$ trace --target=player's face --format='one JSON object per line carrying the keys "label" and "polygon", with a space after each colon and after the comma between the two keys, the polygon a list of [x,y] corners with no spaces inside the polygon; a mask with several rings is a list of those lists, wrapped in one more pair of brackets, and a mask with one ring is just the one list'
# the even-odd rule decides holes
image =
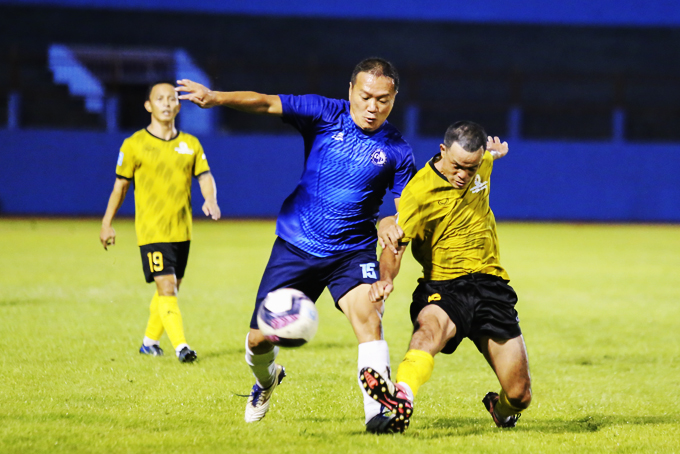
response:
{"label": "player's face", "polygon": [[464,149],[455,141],[448,149],[444,144],[439,145],[442,157],[443,173],[449,180],[454,187],[460,189],[465,188],[474,178],[481,164],[485,151],[485,147],[480,147],[480,149],[474,152],[469,152]]}
{"label": "player's face", "polygon": [[367,132],[371,132],[380,128],[386,120],[392,110],[397,92],[395,91],[394,82],[391,78],[383,76],[378,76],[365,72],[361,72],[356,75],[356,80],[354,84],[350,83],[349,93],[350,113],[353,120],[358,127]]}
{"label": "player's face", "polygon": [[145,107],[148,112],[150,112],[153,118],[160,122],[169,122],[175,119],[180,109],[180,104],[177,93],[172,85],[168,84],[159,84],[154,86],[151,92],[150,99],[145,102]]}

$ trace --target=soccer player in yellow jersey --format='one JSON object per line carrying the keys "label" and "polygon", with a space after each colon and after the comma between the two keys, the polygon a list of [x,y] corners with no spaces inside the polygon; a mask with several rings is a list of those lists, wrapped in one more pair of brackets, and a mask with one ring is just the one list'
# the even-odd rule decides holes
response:
{"label": "soccer player in yellow jersey", "polygon": [[137,132],[123,142],[117,162],[115,182],[102,223],[99,239],[106,250],[109,245],[114,245],[116,233],[112,226],[112,220],[123,202],[131,181],[134,181],[135,209],[135,226],[145,276],[148,283],[155,282],[157,290],[151,301],[149,318],[140,353],[156,356],[164,355],[158,343],[163,333],[167,333],[180,362],[193,362],[198,357],[186,342],[181,314],[178,306],[177,295],[187,265],[192,229],[191,188],[192,176],[197,178],[204,198],[203,212],[217,221],[221,214],[216,198],[216,186],[203,150],[197,138],[176,129],[175,119],[180,109],[180,102],[172,84],[163,82],[154,84],[149,89],[144,106],[151,115],[151,121],[148,127]]}
{"label": "soccer player in yellow jersey", "polygon": [[496,373],[501,386],[500,395],[491,391],[482,400],[498,427],[514,427],[521,411],[527,408],[531,400],[531,382],[526,349],[515,307],[517,296],[508,284],[509,276],[501,264],[494,216],[489,206],[490,178],[494,160],[508,153],[508,145],[497,138],[489,138],[482,127],[472,122],[458,122],[448,127],[440,152],[419,171],[404,189],[399,205],[396,226],[388,218],[380,230],[395,230],[394,240],[401,237],[401,241],[384,248],[380,260],[380,280],[372,285],[370,295],[372,302],[382,301],[391,293],[406,245],[411,242],[414,258],[423,266],[423,276],[414,292],[410,311],[414,329],[408,352],[399,366],[395,382],[371,369],[363,369],[361,379],[367,393],[397,414],[402,429],[408,427],[413,409],[413,401],[421,385],[428,381],[434,368],[434,356],[440,352],[451,355],[465,337],[471,339]]}

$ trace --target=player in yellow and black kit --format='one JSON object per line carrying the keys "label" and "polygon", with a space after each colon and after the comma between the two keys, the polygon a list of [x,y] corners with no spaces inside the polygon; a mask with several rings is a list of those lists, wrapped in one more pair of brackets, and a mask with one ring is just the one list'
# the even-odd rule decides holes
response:
{"label": "player in yellow and black kit", "polygon": [[182,317],[178,306],[177,295],[186,268],[192,231],[191,186],[192,177],[197,177],[204,200],[203,212],[216,221],[221,215],[216,199],[215,183],[202,147],[198,139],[175,128],[175,119],[180,109],[179,99],[172,84],[163,82],[150,86],[144,106],[151,115],[151,124],[125,140],[120,150],[116,170],[116,179],[102,223],[99,239],[105,248],[115,243],[115,230],[110,225],[124,199],[131,181],[134,181],[135,205],[135,227],[147,283],[156,282],[157,289],[150,304],[150,315],[140,353],[158,356],[164,354],[158,342],[165,330],[181,362],[192,362],[198,358],[185,339]]}
{"label": "player in yellow and black kit", "polygon": [[397,275],[406,244],[411,243],[413,256],[423,266],[423,275],[414,293],[410,311],[414,329],[408,352],[398,369],[395,383],[369,369],[362,370],[362,380],[367,393],[397,413],[401,431],[408,426],[413,409],[413,400],[420,386],[429,379],[434,367],[434,355],[440,352],[450,355],[466,336],[472,340],[494,370],[501,385],[501,394],[490,392],[482,400],[498,427],[514,427],[520,412],[528,407],[531,400],[531,383],[526,349],[515,307],[517,296],[508,284],[509,276],[501,264],[494,216],[489,206],[490,178],[494,160],[508,153],[508,144],[497,139],[488,138],[482,127],[472,122],[458,122],[449,127],[439,153],[415,175],[403,191],[398,210],[398,226],[388,217],[380,226],[382,231],[393,230],[386,237],[400,242],[386,245],[380,259],[380,279],[371,288],[371,300],[377,302],[386,298],[393,289],[393,279]]}

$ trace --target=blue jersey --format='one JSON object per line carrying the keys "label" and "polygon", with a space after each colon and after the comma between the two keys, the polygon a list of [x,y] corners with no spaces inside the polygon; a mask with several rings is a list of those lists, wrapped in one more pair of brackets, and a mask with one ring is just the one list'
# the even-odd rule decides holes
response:
{"label": "blue jersey", "polygon": [[294,96],[280,95],[284,121],[293,125],[303,135],[305,151],[305,166],[301,179],[293,192],[284,202],[277,221],[277,235],[308,253],[320,257],[326,257],[339,252],[375,247],[377,235],[375,226],[383,198],[388,187],[397,198],[416,171],[415,162],[412,150],[395,127],[386,122],[375,132],[366,135],[351,119],[348,101],[330,99],[315,95]]}

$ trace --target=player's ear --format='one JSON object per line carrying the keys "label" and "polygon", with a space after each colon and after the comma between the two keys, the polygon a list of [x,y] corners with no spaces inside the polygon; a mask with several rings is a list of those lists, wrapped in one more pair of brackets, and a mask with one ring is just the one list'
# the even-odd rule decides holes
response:
{"label": "player's ear", "polygon": [[144,104],[144,106],[147,111],[147,112],[151,113],[152,109],[151,110],[151,105],[150,100],[146,100]]}
{"label": "player's ear", "polygon": [[442,154],[446,152],[446,146],[444,144],[440,144],[440,151]]}
{"label": "player's ear", "polygon": [[353,86],[351,80],[349,83],[349,88],[348,97],[351,98],[352,90]]}

